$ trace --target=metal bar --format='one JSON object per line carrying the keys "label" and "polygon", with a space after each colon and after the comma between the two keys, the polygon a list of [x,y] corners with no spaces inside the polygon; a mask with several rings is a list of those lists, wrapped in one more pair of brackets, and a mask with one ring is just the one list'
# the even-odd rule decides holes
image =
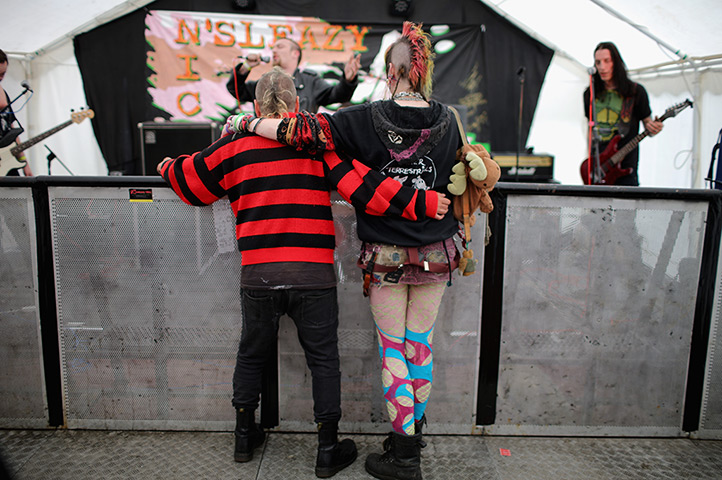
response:
{"label": "metal bar", "polygon": [[688,432],[698,431],[699,426],[704,387],[704,381],[707,358],[707,352],[711,323],[711,319],[714,303],[715,286],[722,228],[722,200],[717,198],[710,201],[707,218],[702,258],[699,277],[698,293],[696,302],[690,352],[682,429]]}
{"label": "metal bar", "polygon": [[489,227],[492,233],[489,244],[485,247],[482,298],[480,354],[476,417],[476,425],[491,425],[495,424],[497,391],[499,375],[499,362],[503,301],[504,257],[507,195],[501,193],[496,189],[491,192],[494,204],[494,209],[489,215]]}
{"label": "metal bar", "polygon": [[43,363],[47,400],[49,425],[55,427],[64,425],[62,385],[58,323],[53,255],[50,215],[50,208],[47,185],[39,181],[34,181],[32,187],[32,191],[35,213],[37,244],[38,295]]}
{"label": "metal bar", "polygon": [[644,28],[634,22],[617,11],[613,9],[603,2],[599,0],[589,0],[604,10],[633,27],[634,28],[657,43],[663,46],[682,59],[686,59],[688,55],[681,53],[681,49],[677,49],[659,38]]}

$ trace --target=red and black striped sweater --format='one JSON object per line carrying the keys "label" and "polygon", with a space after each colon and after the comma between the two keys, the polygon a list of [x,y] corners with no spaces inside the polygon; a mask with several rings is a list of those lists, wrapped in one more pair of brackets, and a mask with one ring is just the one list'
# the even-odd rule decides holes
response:
{"label": "red and black striped sweater", "polygon": [[208,205],[227,195],[236,218],[236,235],[243,265],[254,265],[273,262],[303,262],[333,264],[335,240],[329,190],[334,187],[344,199],[371,215],[396,215],[411,220],[435,216],[439,195],[432,190],[418,190],[406,187],[354,160],[341,159],[335,152],[325,152],[324,156],[317,158],[270,140],[249,133],[223,137],[205,149],[192,155],[182,155],[162,166],[161,175],[185,203],[198,206]]}

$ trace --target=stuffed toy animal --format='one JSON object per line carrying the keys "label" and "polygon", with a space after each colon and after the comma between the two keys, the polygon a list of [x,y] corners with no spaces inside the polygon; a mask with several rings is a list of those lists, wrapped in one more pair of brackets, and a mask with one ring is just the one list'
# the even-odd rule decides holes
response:
{"label": "stuffed toy animal", "polygon": [[[457,111],[450,107],[455,116],[463,144],[462,148],[457,151],[457,162],[452,169],[452,174],[447,189],[454,196],[452,201],[454,217],[464,224],[464,250],[459,262],[459,272],[465,276],[475,273],[476,261],[473,257],[473,250],[467,248],[471,239],[471,228],[475,223],[476,219],[474,212],[478,209],[484,213],[490,213],[493,209],[493,203],[489,195],[498,181],[501,173],[499,165],[493,160],[487,150],[482,145],[469,145]],[[487,226],[487,236],[490,233]]]}
{"label": "stuffed toy animal", "polygon": [[465,144],[457,153],[457,162],[453,168],[450,183],[447,188],[453,196],[453,209],[455,218],[464,224],[465,242],[465,248],[459,261],[459,272],[465,276],[472,275],[475,271],[477,261],[473,258],[473,250],[466,248],[471,240],[471,227],[475,224],[476,218],[474,214],[477,208],[484,213],[490,213],[493,209],[493,203],[489,194],[496,184],[500,177],[500,167],[491,157],[483,146]]}
{"label": "stuffed toy animal", "polygon": [[493,209],[493,204],[489,193],[493,189],[500,177],[500,168],[483,146],[465,144],[457,153],[457,162],[453,168],[448,187],[449,192],[455,196],[453,200],[455,217],[460,221],[464,222],[464,211],[470,216],[470,226],[474,225],[476,218],[470,215],[478,208],[482,213],[490,213]]}

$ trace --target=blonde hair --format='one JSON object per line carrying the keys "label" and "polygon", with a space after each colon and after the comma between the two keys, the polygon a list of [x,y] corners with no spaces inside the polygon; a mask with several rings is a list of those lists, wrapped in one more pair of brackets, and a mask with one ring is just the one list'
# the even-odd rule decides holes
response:
{"label": "blonde hair", "polygon": [[261,76],[256,85],[255,93],[261,115],[268,117],[280,117],[284,114],[294,110],[297,95],[294,83],[292,77],[279,67],[276,67]]}

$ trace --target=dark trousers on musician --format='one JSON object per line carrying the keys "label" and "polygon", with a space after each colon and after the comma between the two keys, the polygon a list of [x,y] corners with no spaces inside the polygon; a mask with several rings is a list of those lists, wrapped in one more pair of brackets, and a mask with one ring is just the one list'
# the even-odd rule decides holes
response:
{"label": "dark trousers on musician", "polygon": [[341,416],[340,397],[340,370],[338,348],[338,308],[336,288],[315,290],[289,289],[279,290],[241,290],[241,300],[243,324],[233,381],[233,404],[235,408],[257,409],[260,398],[263,370],[270,353],[275,351],[281,315],[287,314],[295,323],[299,341],[304,351],[307,365],[311,372],[314,407],[314,420],[318,422],[338,422]]}

